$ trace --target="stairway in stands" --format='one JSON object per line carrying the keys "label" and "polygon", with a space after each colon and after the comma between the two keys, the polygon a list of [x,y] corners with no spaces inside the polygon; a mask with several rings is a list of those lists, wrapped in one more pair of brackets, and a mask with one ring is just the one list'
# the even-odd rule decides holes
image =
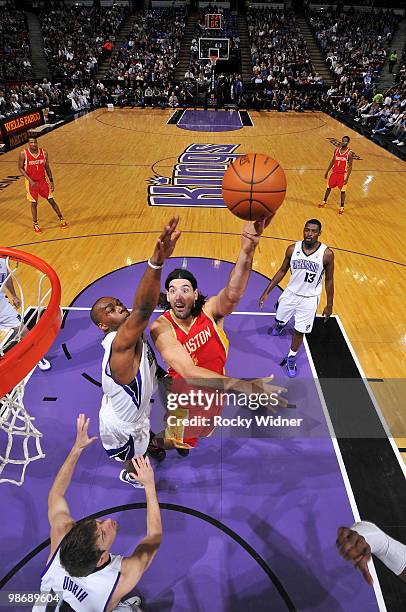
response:
{"label": "stairway in stands", "polygon": [[[406,47],[406,19],[403,19],[399,24],[398,28],[393,38],[388,47],[386,61],[382,69],[378,85],[380,91],[386,90],[394,85],[394,78],[395,74],[399,68],[399,66],[403,51]],[[393,70],[393,74],[389,73],[388,66],[389,55],[392,50],[397,50],[398,61]]]}
{"label": "stairway in stands", "polygon": [[114,42],[113,49],[111,56],[101,63],[96,77],[99,81],[105,79],[107,74],[109,70],[110,64],[114,62],[123,43],[127,40],[128,36],[132,29],[135,21],[139,17],[141,13],[137,12],[129,15],[125,21]]}
{"label": "stairway in stands", "polygon": [[45,78],[49,79],[50,75],[47,61],[44,49],[44,42],[42,34],[42,30],[40,22],[38,18],[34,13],[25,10],[25,16],[27,21],[29,38],[31,53],[31,61],[34,78],[39,79]]}
{"label": "stairway in stands", "polygon": [[244,84],[250,83],[252,75],[251,47],[247,23],[247,18],[246,13],[239,13],[237,18],[238,30],[240,41],[241,67],[242,73],[241,77]]}
{"label": "stairway in stands", "polygon": [[183,82],[185,74],[189,67],[190,61],[190,49],[194,35],[196,23],[198,18],[198,14],[194,12],[188,14],[187,20],[183,37],[181,43],[179,58],[176,68],[175,75],[175,82]]}
{"label": "stairway in stands", "polygon": [[310,58],[315,70],[323,79],[325,84],[331,86],[333,83],[333,79],[329,69],[318,46],[308,23],[304,16],[301,14],[296,14],[295,17],[297,25],[306,43]]}

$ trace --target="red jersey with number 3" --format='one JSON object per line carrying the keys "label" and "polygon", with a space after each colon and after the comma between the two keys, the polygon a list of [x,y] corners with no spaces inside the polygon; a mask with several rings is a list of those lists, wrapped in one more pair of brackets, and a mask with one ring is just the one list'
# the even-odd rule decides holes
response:
{"label": "red jersey with number 3", "polygon": [[337,148],[334,155],[334,163],[333,167],[332,172],[336,174],[345,174],[347,170],[349,153],[351,153],[351,149],[347,147],[343,153],[340,148]]}
{"label": "red jersey with number 3", "polygon": [[37,182],[46,179],[45,175],[46,155],[44,149],[40,148],[39,147],[37,155],[34,155],[29,149],[25,149],[24,152],[25,156],[24,169],[28,176],[33,180]]}
{"label": "red jersey with number 3", "polygon": [[[162,315],[170,324],[179,342],[185,347],[192,359],[195,365],[205,368],[223,375],[228,351],[228,340],[224,331],[218,327],[213,319],[203,310],[199,314],[194,320],[188,331],[176,318],[170,309]],[[168,369],[169,375],[173,378],[180,378],[179,374],[171,368]]]}

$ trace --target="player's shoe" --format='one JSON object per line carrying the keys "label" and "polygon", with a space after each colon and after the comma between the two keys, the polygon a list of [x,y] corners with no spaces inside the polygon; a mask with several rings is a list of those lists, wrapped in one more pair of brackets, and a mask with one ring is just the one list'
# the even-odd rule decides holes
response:
{"label": "player's shoe", "polygon": [[339,209],[339,213],[337,214],[341,215],[344,214],[344,208],[342,205]]}
{"label": "player's shoe", "polygon": [[285,326],[283,325],[275,324],[271,329],[271,335],[275,337],[280,336]]}
{"label": "player's shoe", "polygon": [[42,371],[47,371],[51,369],[51,365],[49,361],[47,359],[43,358],[38,362],[38,368]]}
{"label": "player's shoe", "polygon": [[185,448],[181,448],[175,447],[176,452],[182,457],[186,457],[188,456],[190,452],[189,449]]}
{"label": "player's shoe", "polygon": [[325,201],[321,201],[323,202],[319,203],[318,207],[320,208],[324,208],[326,206],[326,202]]}
{"label": "player's shoe", "polygon": [[33,223],[33,228],[35,233],[42,233],[42,231],[39,226],[38,223]]}
{"label": "player's shoe", "polygon": [[139,612],[141,611],[142,601],[141,597],[137,596],[133,596],[121,602],[119,602],[115,609],[116,610],[120,610],[121,607],[122,609],[128,611],[129,609],[135,612]]}
{"label": "player's shoe", "polygon": [[297,373],[296,356],[286,356],[280,364],[281,366],[285,366],[288,377],[292,378],[296,377]]}
{"label": "player's shoe", "polygon": [[62,217],[60,220],[60,228],[62,229],[66,229],[68,226],[67,222]]}
{"label": "player's shoe", "polygon": [[121,481],[127,483],[136,488],[144,488],[144,485],[135,479],[131,478],[127,471],[128,470],[123,469],[120,473],[119,477]]}

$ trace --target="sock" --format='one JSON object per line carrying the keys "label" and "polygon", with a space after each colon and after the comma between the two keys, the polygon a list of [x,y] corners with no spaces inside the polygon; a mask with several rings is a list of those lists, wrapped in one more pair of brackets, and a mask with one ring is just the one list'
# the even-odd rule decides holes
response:
{"label": "sock", "polygon": [[292,351],[292,349],[290,349],[288,355],[288,357],[295,356],[297,355],[297,351]]}
{"label": "sock", "polygon": [[393,572],[398,576],[406,569],[406,546],[398,541],[390,537],[374,524],[366,521],[362,521],[354,524],[351,528],[364,537],[371,548],[371,552],[379,559]]}

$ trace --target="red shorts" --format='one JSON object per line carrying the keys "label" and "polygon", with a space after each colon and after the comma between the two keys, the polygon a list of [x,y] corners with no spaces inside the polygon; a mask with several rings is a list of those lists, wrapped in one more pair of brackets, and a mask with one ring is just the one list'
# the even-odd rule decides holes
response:
{"label": "red shorts", "polygon": [[27,198],[31,202],[37,202],[39,194],[42,198],[48,199],[51,195],[50,187],[48,182],[46,179],[42,179],[37,181],[35,187],[31,186],[28,180],[26,180]]}
{"label": "red shorts", "polygon": [[344,185],[345,175],[345,173],[332,173],[329,178],[328,182],[328,186],[330,189],[336,187],[338,187],[340,191],[345,191],[346,185]]}

